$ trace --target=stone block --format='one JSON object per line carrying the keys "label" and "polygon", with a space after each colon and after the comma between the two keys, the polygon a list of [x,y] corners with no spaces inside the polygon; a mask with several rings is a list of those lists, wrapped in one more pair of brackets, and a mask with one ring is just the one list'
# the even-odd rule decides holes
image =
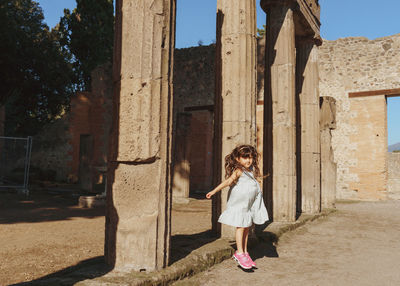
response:
{"label": "stone block", "polygon": [[319,106],[315,104],[305,104],[301,106],[301,127],[300,125],[301,131],[301,152],[310,153],[319,153],[320,147],[320,138],[319,140],[320,135],[319,116]]}
{"label": "stone block", "polygon": [[[120,74],[122,79],[130,78],[137,79],[155,79],[161,77],[162,61],[160,50],[163,44],[164,15],[167,3],[162,0],[149,1],[143,0],[137,1],[122,1],[121,14],[122,18],[121,33],[121,52],[124,58],[121,64]],[[142,51],[140,52],[131,52],[133,51]]]}
{"label": "stone block", "polygon": [[311,153],[307,152],[301,154],[301,162],[302,166],[301,171],[301,175],[302,209],[302,213],[309,214],[315,214],[320,212],[321,198],[321,191],[320,180],[321,176],[320,169],[320,153]]}
{"label": "stone block", "polygon": [[232,0],[228,1],[224,0],[217,0],[217,10],[222,12],[223,16],[223,35],[229,35],[248,34],[255,37],[256,14],[255,1],[251,0],[244,1],[242,0]]}
{"label": "stone block", "polygon": [[117,161],[144,161],[155,158],[160,156],[160,122],[159,118],[161,111],[161,94],[161,80],[155,80],[145,81],[138,79],[126,79],[121,82],[120,100],[119,104],[118,151]]}
{"label": "stone block", "polygon": [[91,208],[104,207],[106,204],[105,197],[97,196],[80,196],[79,198],[78,205],[79,207],[84,208]]}
{"label": "stone block", "polygon": [[[159,202],[160,192],[162,183],[161,160],[155,162],[150,164],[132,165],[124,164],[117,164],[114,173],[114,180],[112,183],[112,189],[108,194],[116,209],[108,212],[114,217],[107,219],[112,221],[116,220],[115,231],[115,251],[116,259],[115,268],[122,271],[147,269],[149,271],[155,269],[156,261],[158,240],[165,240],[165,236],[158,234],[158,223],[165,223],[160,220],[160,212],[165,212],[166,210]],[[113,208],[113,206],[108,205],[108,208]]]}
{"label": "stone block", "polygon": [[370,200],[386,198],[387,184],[387,140],[386,103],[386,99],[384,95],[376,96],[355,98],[351,99],[350,110],[353,114],[352,124],[354,128],[354,133],[350,136],[350,140],[356,143],[357,148],[352,153],[352,157],[356,159],[355,165],[350,167],[350,172],[357,175],[357,180],[350,183],[349,185],[351,189],[356,191],[360,199]]}

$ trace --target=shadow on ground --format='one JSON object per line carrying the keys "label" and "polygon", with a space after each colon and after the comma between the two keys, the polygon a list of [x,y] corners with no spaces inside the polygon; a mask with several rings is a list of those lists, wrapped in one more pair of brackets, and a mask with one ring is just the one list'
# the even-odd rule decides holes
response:
{"label": "shadow on ground", "polygon": [[185,235],[173,235],[171,238],[171,259],[170,264],[171,264],[185,257],[193,251],[203,246],[204,245],[216,240],[217,236],[210,230],[208,230],[203,232],[195,234]]}
{"label": "shadow on ground", "polygon": [[109,266],[105,264],[104,256],[100,256],[82,261],[75,265],[56,272],[34,280],[27,282],[12,284],[13,285],[74,285],[74,284],[87,279],[93,279],[102,276],[106,274],[112,270]]}
{"label": "shadow on ground", "polygon": [[255,260],[265,257],[274,258],[278,258],[279,256],[275,245],[271,242],[267,241],[263,241],[262,243],[258,243],[255,247],[249,250],[249,253],[251,257]]}
{"label": "shadow on ground", "polygon": [[[74,285],[74,284],[84,280],[97,278],[105,275],[113,269],[104,263],[104,256],[100,256],[82,261],[75,265],[42,277],[28,282],[13,284],[11,285]],[[185,257],[193,251],[208,243],[209,243],[217,239],[210,230],[201,233],[189,235],[174,235],[171,239],[171,264]]]}
{"label": "shadow on ground", "polygon": [[57,192],[46,190],[42,190],[38,191],[32,191],[29,196],[22,196],[17,194],[16,191],[4,191],[0,192],[0,224],[31,223],[49,221],[67,220],[76,217],[94,218],[95,217],[104,216],[105,212],[105,208],[84,209],[77,206],[78,202],[79,194],[73,191],[65,192]]}

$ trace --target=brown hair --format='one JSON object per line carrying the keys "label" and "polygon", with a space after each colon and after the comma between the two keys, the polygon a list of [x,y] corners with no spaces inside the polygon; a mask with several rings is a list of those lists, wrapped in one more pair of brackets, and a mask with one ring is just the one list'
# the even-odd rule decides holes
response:
{"label": "brown hair", "polygon": [[232,152],[225,157],[225,178],[226,178],[230,177],[235,170],[239,168],[239,169],[243,169],[242,167],[236,159],[240,158],[241,157],[246,158],[251,157],[253,160],[252,166],[255,178],[257,178],[262,177],[258,166],[258,160],[259,155],[255,147],[254,147],[250,145],[240,145],[233,149]]}

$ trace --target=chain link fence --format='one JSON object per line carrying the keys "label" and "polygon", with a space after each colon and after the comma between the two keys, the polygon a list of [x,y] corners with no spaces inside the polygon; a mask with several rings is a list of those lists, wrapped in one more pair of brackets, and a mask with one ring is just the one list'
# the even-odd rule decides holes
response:
{"label": "chain link fence", "polygon": [[32,137],[23,138],[15,137],[4,137],[0,136],[0,190],[11,189],[15,189],[29,195],[28,185],[29,179],[29,172],[31,155],[32,145]]}

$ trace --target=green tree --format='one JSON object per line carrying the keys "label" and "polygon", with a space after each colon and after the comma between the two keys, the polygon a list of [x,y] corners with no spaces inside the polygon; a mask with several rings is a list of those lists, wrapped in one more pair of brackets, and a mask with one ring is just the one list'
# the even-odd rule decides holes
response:
{"label": "green tree", "polygon": [[64,9],[64,15],[61,19],[59,27],[57,27],[64,49],[70,51],[73,55],[74,70],[77,75],[77,86],[81,89],[90,89],[90,75],[93,69],[102,64],[112,61],[114,16],[113,13],[113,0],[77,0],[77,6],[72,12],[68,9]]}
{"label": "green tree", "polygon": [[266,24],[265,26],[264,24],[262,29],[257,28],[258,37],[261,38],[263,38],[265,36],[266,32]]}
{"label": "green tree", "polygon": [[73,92],[73,79],[72,67],[69,62],[72,57],[60,47],[59,34],[55,31],[51,31],[43,21],[43,13],[38,3],[31,0],[0,0],[0,76],[1,80],[0,89],[0,104],[6,105],[6,134],[15,135],[25,135],[34,134],[44,123],[54,120],[68,107],[70,97]]}

